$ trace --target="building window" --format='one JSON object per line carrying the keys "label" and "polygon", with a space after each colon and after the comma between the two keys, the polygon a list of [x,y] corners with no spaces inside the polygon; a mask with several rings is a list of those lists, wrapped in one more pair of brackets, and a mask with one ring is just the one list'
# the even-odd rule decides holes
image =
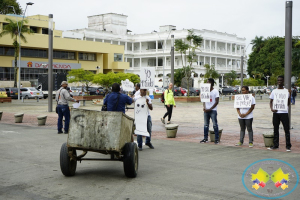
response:
{"label": "building window", "polygon": [[42,28],[42,34],[48,34],[48,28]]}
{"label": "building window", "polygon": [[55,59],[59,59],[74,60],[75,58],[75,52],[71,52],[59,51],[53,51],[53,58]]}
{"label": "building window", "polygon": [[96,55],[93,53],[78,53],[79,60],[80,60],[95,61],[96,59]]}
{"label": "building window", "polygon": [[46,58],[47,58],[47,50],[35,49],[28,49],[24,48],[22,49],[21,47],[21,56],[28,57]]}
{"label": "building window", "polygon": [[31,26],[30,29],[33,33],[37,33],[37,27],[35,27]]}
{"label": "building window", "polygon": [[5,56],[14,56],[15,49],[11,47],[0,47],[0,55]]}
{"label": "building window", "polygon": [[122,62],[123,60],[123,54],[119,54],[115,53],[114,56],[114,61],[117,62]]}

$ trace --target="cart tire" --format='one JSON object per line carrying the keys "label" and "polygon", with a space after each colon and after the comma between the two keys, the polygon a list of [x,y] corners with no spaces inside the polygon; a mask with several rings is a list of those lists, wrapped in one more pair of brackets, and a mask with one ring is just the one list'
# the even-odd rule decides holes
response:
{"label": "cart tire", "polygon": [[130,143],[126,143],[124,147],[124,156],[123,163],[125,175],[130,178],[134,178],[137,176],[138,168],[138,151],[136,143],[132,142]]}
{"label": "cart tire", "polygon": [[[77,163],[76,159],[71,161],[69,156],[68,153],[68,148],[66,143],[64,143],[61,148],[60,157],[60,162],[61,172],[66,176],[74,176],[76,171]],[[73,150],[73,154],[77,157],[76,150]]]}

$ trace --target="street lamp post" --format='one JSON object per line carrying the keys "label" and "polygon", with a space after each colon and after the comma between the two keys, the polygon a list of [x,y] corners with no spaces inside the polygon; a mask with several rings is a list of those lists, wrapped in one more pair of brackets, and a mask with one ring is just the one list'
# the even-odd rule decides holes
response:
{"label": "street lamp post", "polygon": [[222,88],[223,86],[223,80],[224,74],[223,73],[221,74],[222,78]]}
{"label": "street lamp post", "polygon": [[48,33],[49,39],[48,56],[49,61],[48,68],[48,112],[52,112],[53,97],[53,14],[49,14],[49,22]]}
{"label": "street lamp post", "polygon": [[[164,55],[165,52],[166,44],[164,45],[163,44],[161,39],[160,36],[157,31],[154,30],[153,32],[154,32],[159,36],[160,42],[162,46],[163,53]],[[163,66],[163,88],[164,90],[165,80],[165,64],[167,63],[162,62],[164,63]],[[171,32],[177,29],[171,29],[169,32],[169,33],[166,40],[167,41],[169,37]],[[165,48],[163,47],[163,46],[165,46]]]}
{"label": "street lamp post", "polygon": [[[175,43],[174,39],[174,35],[171,35],[171,81],[174,86],[174,41]],[[174,91],[174,87],[173,86],[172,91]],[[188,78],[190,78],[189,76]]]}
{"label": "street lamp post", "polygon": [[267,88],[268,86],[268,80],[270,76],[266,76],[267,80]]}
{"label": "street lamp post", "polygon": [[[22,27],[27,8],[28,5],[32,5],[35,3],[30,2],[26,3],[26,7],[25,10],[23,14],[22,23],[21,21],[21,25],[19,28],[19,22],[18,24],[17,15],[16,18],[18,28],[19,44],[19,54],[18,71],[18,100],[20,100],[20,80],[21,76],[20,78],[21,68],[21,40],[20,36]],[[13,6],[9,6],[12,7],[15,14],[16,16],[16,14],[15,10]]]}

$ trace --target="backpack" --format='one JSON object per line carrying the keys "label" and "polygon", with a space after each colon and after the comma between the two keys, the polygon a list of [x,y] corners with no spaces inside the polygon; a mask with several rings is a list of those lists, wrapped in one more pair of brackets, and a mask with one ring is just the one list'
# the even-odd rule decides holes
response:
{"label": "backpack", "polygon": [[292,96],[294,97],[297,96],[297,92],[295,88],[292,92]]}

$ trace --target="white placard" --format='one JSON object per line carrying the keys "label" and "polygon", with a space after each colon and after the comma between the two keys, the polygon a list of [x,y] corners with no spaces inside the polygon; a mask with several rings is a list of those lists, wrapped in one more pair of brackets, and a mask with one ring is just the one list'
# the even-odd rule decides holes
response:
{"label": "white placard", "polygon": [[135,133],[137,135],[148,136],[148,137],[150,136],[147,130],[147,122],[149,109],[147,104],[146,102],[146,98],[144,97],[140,97],[142,98],[138,98],[135,102],[134,117],[135,115],[135,128],[136,126]]}
{"label": "white placard", "polygon": [[252,94],[242,94],[240,95],[235,95],[234,106],[234,108],[250,108],[252,104]]}
{"label": "white placard", "polygon": [[80,101],[79,103],[75,103],[73,104],[73,108],[79,108],[80,106]]}
{"label": "white placard", "polygon": [[209,83],[204,83],[200,85],[200,98],[201,102],[210,102],[210,90],[211,84]]}
{"label": "white placard", "polygon": [[140,73],[140,89],[147,89],[154,88],[155,84],[155,68],[153,67],[142,67]]}
{"label": "white placard", "polygon": [[125,91],[132,92],[134,89],[134,84],[127,79],[125,81],[121,81],[123,91]]}
{"label": "white placard", "polygon": [[273,107],[274,110],[288,110],[288,100],[289,96],[288,91],[287,89],[276,89],[272,92],[274,92]]}

